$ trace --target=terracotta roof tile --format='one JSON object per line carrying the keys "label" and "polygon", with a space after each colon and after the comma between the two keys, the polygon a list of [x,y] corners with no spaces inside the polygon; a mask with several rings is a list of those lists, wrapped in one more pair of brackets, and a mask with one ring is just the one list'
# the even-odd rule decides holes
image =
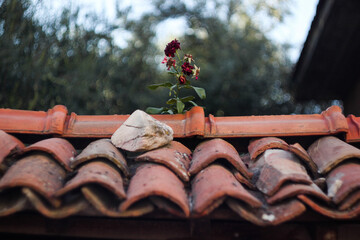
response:
{"label": "terracotta roof tile", "polygon": [[61,205],[62,206],[55,207],[51,206],[45,202],[43,200],[36,192],[29,188],[23,188],[22,191],[24,195],[25,195],[27,199],[35,209],[45,216],[51,218],[64,218],[78,213],[82,211],[88,207],[88,203],[79,197],[71,201],[70,203]]}
{"label": "terracotta roof tile", "polygon": [[5,158],[6,157],[12,154],[21,152],[24,148],[25,147],[23,143],[19,140],[13,136],[4,132],[5,131],[0,130],[0,164],[2,163]]}
{"label": "terracotta roof tile", "polygon": [[248,148],[250,155],[251,159],[254,160],[261,154],[265,152],[266,150],[271,149],[281,149],[292,152],[293,153],[301,160],[306,164],[305,166],[309,169],[313,176],[317,176],[317,167],[305,149],[298,143],[297,143],[290,145],[283,140],[279,138],[273,137],[266,137],[264,138],[251,140],[249,145]]}
{"label": "terracotta roof tile", "polygon": [[229,143],[224,140],[220,139],[214,139],[203,142],[197,146],[193,153],[193,157],[191,163],[189,171],[190,175],[194,175],[206,167],[213,162],[219,159],[224,159],[228,161],[236,169],[247,178],[250,178],[252,174],[248,170],[247,168],[241,159],[240,156],[234,147]]}
{"label": "terracotta roof tile", "polygon": [[187,196],[184,185],[172,171],[163,166],[154,164],[144,164],[138,168],[135,175],[132,177],[127,193],[127,199],[121,205],[120,210],[123,211],[127,210],[132,207],[135,203],[152,196],[157,196],[162,197],[171,202],[173,206],[172,209],[172,213],[178,213],[177,215],[189,216],[190,212]]}
{"label": "terracotta roof tile", "polygon": [[272,204],[294,197],[301,194],[310,196],[315,197],[325,202],[330,203],[330,198],[315,184],[308,185],[295,183],[291,183],[284,186],[272,196],[266,199],[269,204]]}
{"label": "terracotta roof tile", "polygon": [[254,171],[258,171],[259,176],[256,181],[256,185],[259,190],[269,196],[272,196],[284,183],[289,182],[296,182],[308,184],[311,184],[312,182],[304,167],[300,163],[300,162],[293,153],[286,151],[278,149],[269,149],[258,159],[252,167]]}
{"label": "terracotta roof tile", "polygon": [[126,195],[124,190],[122,178],[119,172],[109,165],[103,162],[95,161],[87,164],[81,167],[77,172],[76,176],[67,182],[65,186],[58,191],[57,190],[56,196],[61,196],[73,190],[90,184],[94,184],[102,187],[106,189],[115,195],[120,199],[125,199]]}
{"label": "terracotta roof tile", "polygon": [[274,205],[268,205],[264,204],[262,208],[252,208],[238,201],[234,201],[233,199],[228,199],[227,203],[229,207],[243,218],[257,225],[264,226],[274,226],[293,219],[299,216],[305,212],[306,208],[301,202],[296,199],[292,199],[287,201],[284,201],[278,204]]}
{"label": "terracotta roof tile", "polygon": [[34,154],[23,158],[13,164],[0,180],[0,190],[18,187],[27,187],[32,189],[38,193],[51,203],[55,207],[61,204],[59,200],[54,197],[55,193],[62,188],[65,180],[66,174],[65,170],[58,164],[52,159],[46,155],[40,154]]}
{"label": "terracotta roof tile", "polygon": [[351,163],[345,163],[338,166],[329,173],[326,179],[327,183],[328,191],[328,196],[332,198],[332,199],[335,204],[339,204],[351,193],[355,190],[360,190],[360,164],[349,162]]}
{"label": "terracotta roof tile", "polygon": [[318,167],[320,173],[325,174],[335,167],[339,163],[347,159],[354,158],[360,158],[360,150],[345,142],[344,142],[337,138],[332,136],[326,136],[328,137],[323,137],[314,142],[309,148],[308,151],[309,154]]}
{"label": "terracotta roof tile", "polygon": [[71,167],[75,168],[75,167],[86,162],[98,159],[104,159],[108,160],[116,165],[127,178],[129,175],[129,171],[126,160],[122,153],[111,143],[110,139],[101,139],[90,143],[71,163]]}
{"label": "terracotta roof tile", "polygon": [[220,205],[227,197],[231,197],[244,202],[253,208],[257,208],[261,206],[261,202],[250,194],[235,178],[227,169],[219,165],[211,165],[206,168],[196,175],[192,182],[192,210],[195,215],[200,216],[208,214]]}
{"label": "terracotta roof tile", "polygon": [[29,146],[24,149],[24,152],[34,152],[36,151],[45,152],[51,155],[52,155],[53,158],[57,160],[59,164],[63,166],[66,170],[71,171],[73,170],[70,167],[70,162],[74,159],[76,152],[74,148],[67,140],[60,138],[50,138],[35,143]]}
{"label": "terracotta roof tile", "polygon": [[[360,174],[359,149],[335,137],[328,136],[316,140],[307,151],[300,145],[309,146],[311,140],[323,135],[346,133],[346,141],[360,141],[357,125],[358,119],[353,116],[346,119],[336,106],[320,114],[308,115],[233,117],[205,117],[202,108],[195,108],[186,114],[168,115],[154,115],[158,119],[173,127],[181,143],[175,141],[167,146],[135,156],[125,151],[120,151],[107,139],[96,140],[83,149],[83,144],[90,141],[89,137],[109,137],[129,115],[102,116],[79,116],[75,114],[67,115],[66,108],[58,106],[46,112],[38,112],[0,109],[0,129],[17,133],[17,137],[32,145],[24,149],[24,144],[14,137],[0,130],[0,162],[7,158],[0,181],[0,216],[6,216],[19,211],[34,210],[50,218],[62,218],[75,215],[119,217],[137,217],[151,212],[150,219],[160,209],[179,217],[212,218],[225,209],[223,202],[242,218],[260,226],[275,225],[292,220],[304,212],[307,205],[321,215],[341,219],[353,218],[360,215]],[[57,138],[50,138],[34,143],[33,133],[44,134],[41,138],[56,134]],[[250,138],[262,136],[266,138],[253,140],[246,146]],[[80,154],[75,158],[76,151],[70,142],[74,144]],[[197,145],[193,153],[188,148]],[[277,137],[290,136],[283,139]],[[182,137],[201,136],[190,138]]]}
{"label": "terracotta roof tile", "polygon": [[191,155],[191,151],[181,143],[174,141],[172,141],[169,145],[147,152],[135,158],[135,161],[141,161],[158,163],[164,165],[178,175],[183,181],[188,182],[189,180],[189,176],[188,171],[190,163]]}

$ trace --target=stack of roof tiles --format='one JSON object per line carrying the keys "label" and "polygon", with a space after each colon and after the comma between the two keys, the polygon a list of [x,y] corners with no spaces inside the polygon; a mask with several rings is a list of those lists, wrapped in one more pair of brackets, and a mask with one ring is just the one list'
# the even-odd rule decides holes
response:
{"label": "stack of roof tiles", "polygon": [[248,153],[240,153],[229,142],[219,138],[203,141],[192,151],[177,140],[164,147],[137,155],[122,151],[113,146],[109,139],[96,140],[81,150],[77,150],[64,138],[49,138],[27,146],[15,137],[0,130],[0,216],[5,216],[26,210],[35,210],[50,218],[63,218],[73,215],[99,215],[111,217],[138,217],[160,209],[180,218],[200,218],[210,214],[221,206],[227,206],[242,218],[258,225],[276,225],[295,218],[310,209],[331,218],[342,219],[355,218],[360,212],[360,165],[357,160],[360,156],[360,150],[336,137],[328,136],[317,139],[306,151],[300,144],[290,145],[281,139],[273,137],[253,139],[248,146]]}

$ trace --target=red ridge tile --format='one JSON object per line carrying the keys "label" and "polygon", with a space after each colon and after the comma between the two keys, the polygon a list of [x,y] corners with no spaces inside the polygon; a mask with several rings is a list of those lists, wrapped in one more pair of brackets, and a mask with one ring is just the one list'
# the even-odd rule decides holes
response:
{"label": "red ridge tile", "polygon": [[95,162],[91,162],[81,167],[78,171],[75,177],[68,181],[64,187],[58,191],[57,190],[56,196],[61,196],[82,186],[91,184],[95,184],[100,186],[108,190],[112,193],[116,195],[120,199],[125,199],[126,195],[123,186],[123,182],[120,173],[113,168],[104,162],[96,161]]}
{"label": "red ridge tile", "polygon": [[158,163],[164,165],[178,175],[183,181],[188,182],[189,180],[188,170],[189,168],[191,155],[191,151],[181,143],[174,141],[172,141],[169,145],[147,152],[135,158],[135,161],[141,161]]}
{"label": "red ridge tile", "polygon": [[73,160],[77,151],[74,148],[67,140],[59,138],[50,138],[35,143],[29,146],[24,149],[24,152],[29,152],[40,151],[45,152],[51,155],[54,159],[58,161],[59,164],[69,171],[72,171],[70,164],[71,160]]}
{"label": "red ridge tile", "polygon": [[328,172],[341,162],[347,159],[354,158],[360,158],[360,150],[345,142],[344,142],[337,138],[332,136],[326,136],[328,137],[323,137],[317,140],[309,147],[308,152],[312,159],[318,167],[319,173],[324,174]]}
{"label": "red ridge tile", "polygon": [[247,178],[251,178],[252,174],[247,168],[241,159],[238,153],[234,147],[229,143],[221,139],[213,139],[201,143],[195,148],[189,171],[190,175],[194,175],[206,167],[210,164],[218,159],[225,159],[231,164],[242,174]]}
{"label": "red ridge tile", "polygon": [[331,218],[340,219],[350,219],[360,215],[360,210],[360,202],[359,202],[351,208],[344,211],[340,211],[335,209],[330,209],[330,208],[316,202],[309,197],[305,195],[298,195],[298,198],[315,211],[323,215]]}
{"label": "red ridge tile", "polygon": [[130,209],[135,203],[143,199],[153,196],[157,196],[165,198],[173,203],[178,207],[184,216],[189,216],[190,213],[187,196],[183,184],[180,180],[172,171],[161,165],[149,164],[144,164],[137,169],[136,174],[132,177],[127,193],[127,200],[122,203],[119,210],[124,211]]}
{"label": "red ridge tile", "polygon": [[13,136],[8,134],[1,130],[0,131],[0,164],[2,164],[3,160],[9,155],[16,153],[20,153],[25,147],[23,143],[19,140]]}
{"label": "red ridge tile", "polygon": [[281,185],[282,185],[286,182],[297,182],[307,184],[311,184],[312,182],[305,169],[300,163],[294,154],[290,152],[278,149],[269,149],[258,159],[252,168],[259,168],[260,172],[259,178],[257,179],[256,184],[257,188],[262,192],[269,196],[271,196],[280,189]]}
{"label": "red ridge tile", "polygon": [[355,117],[354,115],[350,115],[347,117],[348,129],[349,129],[346,135],[346,142],[359,142],[360,140],[360,117]]}
{"label": "red ridge tile", "polygon": [[331,134],[335,134],[348,131],[348,126],[347,121],[342,112],[341,108],[337,106],[332,106],[320,114],[304,115],[282,115],[260,116],[223,117],[215,117],[211,115],[205,120],[205,137],[246,137],[293,136],[327,135]]}
{"label": "red ridge tile", "polygon": [[206,168],[196,175],[192,182],[192,198],[193,208],[192,210],[195,216],[200,216],[208,214],[221,204],[225,199],[227,197],[231,197],[244,202],[250,206],[254,208],[260,207],[262,204],[259,200],[254,197],[246,190],[242,186],[229,171],[225,168],[219,165],[211,165]]}
{"label": "red ridge tile", "polygon": [[4,175],[0,180],[0,190],[1,190],[19,187],[26,187],[30,188],[42,196],[51,203],[54,207],[60,206],[60,201],[55,198],[54,194],[63,186],[64,180],[66,176],[65,170],[58,164],[46,155],[39,154],[35,154],[23,158],[13,164]]}
{"label": "red ridge tile", "polygon": [[284,186],[277,192],[272,196],[266,199],[269,204],[273,204],[285,200],[283,199],[288,199],[301,194],[305,195],[309,195],[317,198],[324,201],[324,202],[329,203],[331,202],[330,197],[329,199],[316,184],[307,185],[301,184],[288,184]]}
{"label": "red ridge tile", "polygon": [[229,207],[243,218],[257,225],[262,226],[274,226],[293,219],[305,212],[306,208],[301,202],[296,199],[290,199],[292,200],[282,202],[276,205],[269,206],[265,206],[261,208],[251,208],[238,201],[234,201],[233,199],[228,199],[227,203]]}
{"label": "red ridge tile", "polygon": [[101,139],[90,143],[71,163],[71,167],[74,168],[83,163],[100,158],[109,160],[117,166],[126,177],[130,176],[129,175],[129,171],[126,160],[122,153],[111,143],[110,139]]}
{"label": "red ridge tile", "polygon": [[42,111],[15,110],[13,109],[0,109],[0,129],[1,129],[7,132],[16,133],[24,133],[47,134],[63,134],[64,130],[65,122],[68,111],[66,107],[62,105],[57,105],[50,109],[46,112]]}
{"label": "red ridge tile", "polygon": [[360,164],[350,162],[346,163],[340,165],[331,171],[328,175],[326,179],[327,184],[328,188],[328,196],[331,197],[334,203],[337,204],[341,203],[349,194],[355,190],[360,189]]}

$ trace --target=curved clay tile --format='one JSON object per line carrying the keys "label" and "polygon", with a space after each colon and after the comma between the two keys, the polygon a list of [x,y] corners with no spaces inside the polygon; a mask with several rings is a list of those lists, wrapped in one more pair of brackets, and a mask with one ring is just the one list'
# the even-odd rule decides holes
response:
{"label": "curved clay tile", "polygon": [[332,209],[316,202],[311,198],[305,195],[298,195],[298,198],[315,211],[323,215],[331,218],[340,219],[350,219],[360,215],[360,202],[348,209],[344,211],[340,211],[335,209]]}
{"label": "curved clay tile", "polygon": [[0,130],[0,164],[2,163],[6,156],[7,157],[9,155],[22,152],[22,151],[25,147],[23,143],[15,137],[6,133],[6,132]]}
{"label": "curved clay tile", "polygon": [[335,204],[340,204],[350,194],[354,191],[360,189],[360,164],[351,162],[345,163],[338,166],[333,170],[329,173],[326,179],[328,190],[328,196],[332,199]]}
{"label": "curved clay tile", "polygon": [[331,136],[326,136],[328,137],[323,137],[314,142],[308,149],[308,153],[317,166],[320,174],[325,174],[328,172],[341,162],[347,159],[354,158],[360,158],[360,150],[353,146],[335,137]]}
{"label": "curved clay tile", "polygon": [[122,199],[127,198],[123,187],[123,183],[121,175],[118,171],[111,166],[103,162],[95,161],[82,166],[78,171],[75,177],[68,181],[65,186],[56,193],[56,196],[61,196],[82,186],[91,184],[95,184],[104,188],[108,190],[112,193],[117,196],[118,199]]}
{"label": "curved clay tile", "polygon": [[72,202],[56,208],[50,206],[43,201],[40,196],[34,192],[34,191],[29,188],[23,188],[22,191],[34,208],[42,214],[47,217],[56,219],[63,218],[73,215],[74,215],[82,211],[88,207],[88,203],[85,200],[78,197],[78,198],[72,201]]}
{"label": "curved clay tile", "polygon": [[161,165],[151,164],[144,164],[137,169],[136,174],[132,178],[129,185],[127,193],[127,199],[121,204],[120,209],[122,211],[130,210],[134,205],[136,203],[144,199],[149,197],[156,196],[164,198],[169,201],[173,203],[174,211],[181,212],[183,216],[189,216],[190,213],[187,196],[184,185],[181,181],[172,171],[165,167]]}
{"label": "curved clay tile", "polygon": [[24,149],[24,152],[37,151],[41,151],[45,152],[49,154],[61,164],[66,170],[71,171],[70,164],[71,160],[73,160],[76,154],[76,152],[73,146],[67,140],[60,138],[50,138],[38,142],[29,146]]}
{"label": "curved clay tile", "polygon": [[236,179],[241,183],[245,185],[249,188],[252,189],[256,189],[256,187],[247,179],[238,172],[237,171],[233,171],[233,173]]}
{"label": "curved clay tile", "polygon": [[254,160],[261,154],[267,150],[268,149],[278,149],[289,150],[289,145],[283,140],[279,138],[273,137],[263,137],[265,138],[255,139],[251,140],[249,146],[248,144],[248,149],[251,159]]}
{"label": "curved clay tile", "polygon": [[11,166],[0,180],[0,190],[1,190],[19,187],[26,187],[30,188],[39,194],[47,200],[54,206],[56,207],[60,206],[60,201],[54,196],[57,191],[63,187],[64,182],[66,175],[65,170],[56,162],[47,155],[43,154],[34,154],[25,157],[21,159],[16,162]]}
{"label": "curved clay tile", "polygon": [[247,168],[234,147],[229,143],[224,140],[220,139],[213,139],[201,143],[195,148],[189,171],[190,175],[194,175],[196,174],[218,159],[225,159],[237,169],[241,173],[248,179],[253,175]]}
{"label": "curved clay tile", "polygon": [[135,161],[142,161],[153,162],[158,163],[164,165],[177,174],[183,181],[188,182],[189,180],[188,169],[190,164],[191,152],[187,147],[180,143],[173,140],[170,144],[164,147],[149,151],[135,158]]}
{"label": "curved clay tile", "polygon": [[350,208],[358,202],[359,202],[360,198],[360,190],[358,190],[349,194],[347,198],[343,200],[341,204],[340,204],[338,208],[341,212],[342,211],[346,210]]}
{"label": "curved clay tile", "polygon": [[279,138],[273,137],[267,137],[259,139],[253,140],[249,144],[248,148],[250,155],[251,159],[254,160],[264,152],[269,149],[282,149],[294,153],[299,159],[303,161],[303,162],[310,171],[311,172],[313,176],[317,176],[317,168],[315,164],[312,160],[311,158],[304,148],[298,143],[297,143],[290,145],[288,144],[283,140]]}
{"label": "curved clay tile", "polygon": [[330,198],[328,198],[326,194],[322,192],[322,190],[315,184],[308,185],[300,184],[288,184],[284,186],[277,192],[271,197],[267,199],[268,204],[273,204],[296,196],[301,194],[306,195],[312,196],[322,200],[325,202],[329,203],[331,202]]}
{"label": "curved clay tile", "polygon": [[122,154],[111,142],[110,139],[101,139],[90,143],[71,163],[71,166],[74,168],[78,166],[79,164],[98,158],[106,159],[111,161],[112,162],[121,170],[123,174],[127,177],[129,176],[129,171],[125,157]]}
{"label": "curved clay tile", "polygon": [[196,216],[200,216],[208,214],[217,207],[224,201],[226,197],[231,197],[244,202],[250,206],[254,208],[260,207],[262,204],[258,199],[253,196],[246,190],[242,186],[235,178],[234,175],[225,168],[219,165],[211,165],[203,170],[195,176],[192,182],[192,200],[193,212]]}
{"label": "curved clay tile", "polygon": [[118,201],[114,201],[114,197],[105,192],[93,185],[89,185],[81,187],[81,191],[86,200],[99,212],[103,215],[110,217],[135,217],[147,214],[154,210],[154,206],[149,202],[143,202],[135,205],[129,210],[121,212],[119,210],[119,205]]}
{"label": "curved clay tile", "polygon": [[0,217],[5,216],[11,215],[12,214],[23,210],[26,209],[27,205],[27,200],[25,196],[23,195],[21,191],[17,190],[12,190],[14,191],[5,191],[0,194]]}
{"label": "curved clay tile", "polygon": [[293,219],[302,214],[307,208],[297,199],[293,199],[289,201],[285,201],[279,204],[271,206],[265,206],[261,208],[252,208],[244,204],[233,199],[228,199],[227,203],[229,207],[243,218],[257,225],[262,226],[274,226]]}
{"label": "curved clay tile", "polygon": [[312,181],[304,168],[294,154],[290,152],[279,149],[269,149],[256,161],[257,165],[255,166],[260,170],[259,176],[256,182],[256,185],[259,190],[269,196],[271,196],[280,189],[283,184],[289,182],[295,182],[307,184],[312,184]]}

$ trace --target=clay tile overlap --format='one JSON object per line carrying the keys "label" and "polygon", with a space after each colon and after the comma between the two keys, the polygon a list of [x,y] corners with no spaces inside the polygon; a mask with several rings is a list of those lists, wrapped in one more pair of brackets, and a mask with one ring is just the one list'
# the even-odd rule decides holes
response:
{"label": "clay tile overlap", "polygon": [[298,195],[298,198],[315,211],[323,215],[331,218],[340,219],[350,219],[360,215],[360,202],[354,205],[350,208],[343,211],[337,210],[338,209],[333,209],[327,206],[324,206],[323,204],[313,200],[311,197],[304,195]]}
{"label": "clay tile overlap", "polygon": [[259,208],[262,204],[258,199],[253,196],[245,189],[242,186],[228,170],[222,166],[213,164],[206,168],[196,175],[192,182],[192,200],[193,212],[195,216],[200,216],[208,214],[217,207],[224,201],[226,197],[230,197],[244,202],[248,205],[254,208]]}
{"label": "clay tile overlap", "polygon": [[129,185],[127,193],[127,199],[121,204],[120,209],[121,211],[125,211],[130,209],[133,205],[141,200],[149,197],[156,196],[161,197],[172,203],[174,211],[180,212],[184,216],[189,216],[190,213],[187,196],[184,185],[181,181],[172,171],[165,167],[161,165],[151,164],[142,164],[137,170],[135,174],[132,178]]}
{"label": "clay tile overlap", "polygon": [[24,152],[39,151],[45,152],[51,155],[55,159],[59,162],[59,164],[63,166],[66,170],[71,171],[70,164],[71,160],[75,157],[76,152],[73,146],[67,140],[60,138],[50,138],[35,143],[29,146],[24,149]]}
{"label": "clay tile overlap", "polygon": [[53,196],[63,185],[66,175],[65,170],[56,162],[46,155],[40,154],[34,154],[23,158],[13,164],[4,175],[0,180],[0,190],[8,189],[18,187],[27,187],[33,190],[42,196],[47,200],[54,206],[56,207],[60,205],[60,201]]}
{"label": "clay tile overlap", "polygon": [[71,166],[74,168],[83,163],[92,160],[99,158],[106,159],[112,162],[121,170],[123,174],[127,177],[129,176],[129,171],[125,157],[122,154],[111,142],[110,139],[101,139],[95,141],[91,143],[77,156],[73,162],[71,162]]}
{"label": "clay tile overlap", "polygon": [[8,134],[1,130],[0,131],[0,164],[2,163],[6,156],[16,153],[20,153],[24,148],[25,147],[23,143],[19,140],[13,136]]}
{"label": "clay tile overlap", "polygon": [[360,189],[360,164],[350,162],[342,164],[331,171],[328,175],[326,179],[327,184],[328,188],[328,196],[332,199],[335,204],[339,204],[351,193],[355,190]]}
{"label": "clay tile overlap", "polygon": [[325,202],[330,203],[331,201],[329,197],[315,184],[308,185],[292,183],[284,186],[277,192],[272,196],[266,199],[269,204],[272,204],[294,197],[301,194],[306,195],[312,196],[324,201]]}
{"label": "clay tile overlap", "polygon": [[282,149],[294,153],[299,159],[303,161],[303,162],[312,174],[313,176],[317,176],[317,168],[315,164],[312,160],[311,158],[304,148],[298,143],[297,143],[290,145],[288,144],[283,140],[279,138],[273,137],[266,137],[258,139],[257,139],[250,141],[248,148],[250,155],[251,159],[254,160],[258,157],[264,152],[269,149]]}
{"label": "clay tile overlap", "polygon": [[252,208],[240,202],[236,201],[232,199],[228,199],[227,203],[229,207],[243,218],[257,225],[262,226],[274,226],[293,219],[305,212],[306,208],[300,201],[296,199],[292,199],[287,201],[284,201],[278,204],[270,206],[265,204],[262,208]]}
{"label": "clay tile overlap", "polygon": [[190,175],[194,175],[196,174],[209,165],[213,162],[219,159],[225,159],[231,164],[242,174],[247,178],[251,178],[252,174],[247,168],[234,147],[229,143],[224,140],[220,139],[212,139],[199,144],[194,150],[190,168],[189,171]]}
{"label": "clay tile overlap", "polygon": [[7,216],[23,210],[26,209],[27,204],[27,200],[25,196],[22,193],[22,192],[17,189],[11,189],[13,190],[1,191],[0,194],[0,216]]}
{"label": "clay tile overlap", "polygon": [[89,185],[81,187],[81,191],[86,200],[100,213],[106,216],[111,217],[134,217],[139,216],[150,213],[154,210],[154,206],[149,202],[143,202],[132,207],[132,208],[125,211],[119,211],[119,202],[114,199],[114,196],[104,191],[104,190],[93,185]]}
{"label": "clay tile overlap", "polygon": [[266,137],[264,138],[263,138],[252,140],[248,146],[249,153],[252,160],[255,160],[257,157],[268,149],[278,149],[289,150],[289,145],[283,140],[279,138],[273,137]]}
{"label": "clay tile overlap", "polygon": [[359,202],[360,198],[360,190],[357,190],[348,195],[348,197],[342,201],[338,208],[341,212],[342,211],[346,210],[350,208],[358,202]]}
{"label": "clay tile overlap", "polygon": [[96,162],[91,162],[81,167],[78,171],[75,177],[68,181],[65,186],[56,193],[57,196],[61,196],[82,186],[91,184],[95,184],[104,188],[108,190],[114,194],[120,199],[127,198],[123,187],[123,183],[122,178],[119,172],[115,169],[109,165],[103,162],[95,161]]}
{"label": "clay tile overlap", "polygon": [[304,167],[300,163],[300,162],[293,153],[286,151],[278,149],[269,149],[259,158],[253,166],[254,170],[260,171],[259,176],[256,182],[256,185],[259,190],[269,196],[271,196],[278,191],[281,186],[282,185],[287,182],[295,182],[307,184],[311,184],[312,182]]}
{"label": "clay tile overlap", "polygon": [[23,188],[22,191],[23,193],[27,198],[33,207],[39,212],[45,216],[49,218],[55,218],[55,219],[68,217],[72,215],[74,215],[82,211],[88,207],[88,203],[79,197],[67,204],[57,207],[50,206],[44,202],[40,196],[30,188]]}
{"label": "clay tile overlap", "polygon": [[169,145],[147,152],[135,158],[135,161],[140,161],[153,162],[158,163],[164,165],[170,169],[178,175],[183,181],[188,182],[189,180],[188,170],[189,168],[191,155],[191,151],[181,143],[174,141],[172,141]]}
{"label": "clay tile overlap", "polygon": [[360,150],[345,142],[335,137],[330,136],[320,138],[316,141],[309,147],[308,152],[312,159],[318,167],[319,173],[324,174],[328,172],[341,162],[347,159],[354,158],[360,158]]}

